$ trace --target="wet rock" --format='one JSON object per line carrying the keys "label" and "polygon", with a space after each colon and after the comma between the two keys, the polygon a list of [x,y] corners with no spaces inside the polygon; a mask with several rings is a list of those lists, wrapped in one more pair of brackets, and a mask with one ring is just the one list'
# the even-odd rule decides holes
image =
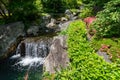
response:
{"label": "wet rock", "polygon": [[61,21],[63,22],[64,21],[68,21],[68,19],[64,17],[61,17]]}
{"label": "wet rock", "polygon": [[52,29],[57,27],[56,22],[56,20],[52,18],[51,19],[50,24],[49,22],[46,26],[47,28],[51,28]]}
{"label": "wet rock", "polygon": [[20,46],[21,52],[21,56],[24,57],[25,55],[25,43],[23,41]]}
{"label": "wet rock", "polygon": [[40,26],[43,27],[47,27],[45,26],[51,22],[51,15],[48,14],[42,17]]}
{"label": "wet rock", "polygon": [[69,25],[72,21],[68,21],[64,23],[61,23],[58,25],[59,29],[59,31],[66,30],[67,29]]}
{"label": "wet rock", "polygon": [[108,56],[106,52],[101,52],[100,49],[97,53],[98,55],[103,57],[105,61],[111,63],[111,61],[109,57],[109,54]]}
{"label": "wet rock", "polygon": [[12,23],[4,25],[1,25],[0,28],[0,60],[4,59],[12,55],[13,55],[14,51],[15,53],[16,48],[20,42],[22,38],[22,35],[23,37],[25,33],[24,32],[24,24],[21,22],[15,22],[17,23]]}
{"label": "wet rock", "polygon": [[55,73],[55,71],[60,71],[62,67],[63,68],[64,68],[68,66],[69,60],[66,50],[67,49],[66,40],[66,36],[56,36],[58,37],[54,37],[54,39],[52,45],[51,45],[49,54],[46,59],[44,64],[45,70],[46,71],[48,71],[50,73]]}
{"label": "wet rock", "polygon": [[37,36],[39,31],[40,26],[30,26],[30,27],[27,31],[27,36]]}
{"label": "wet rock", "polygon": [[72,20],[73,18],[73,14],[68,8],[65,12],[65,13],[69,20]]}

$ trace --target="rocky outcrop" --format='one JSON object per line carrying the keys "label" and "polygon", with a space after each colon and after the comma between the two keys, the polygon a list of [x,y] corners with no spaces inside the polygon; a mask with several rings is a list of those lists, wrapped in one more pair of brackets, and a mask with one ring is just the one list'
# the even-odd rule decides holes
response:
{"label": "rocky outcrop", "polygon": [[27,36],[31,36],[29,37],[33,36],[37,36],[42,35],[55,33],[55,32],[58,27],[56,23],[56,19],[52,18],[50,15],[46,15],[42,17],[41,20],[41,24],[39,25],[34,26],[34,25],[29,26],[29,27],[26,32],[27,32],[26,35]]}
{"label": "rocky outcrop", "polygon": [[4,59],[12,55],[15,51],[17,47],[17,46],[20,42],[22,38],[21,36],[25,35],[24,34],[24,24],[21,22],[15,22],[17,23],[13,23],[5,25],[1,25],[0,28],[0,60]]}
{"label": "rocky outcrop", "polygon": [[52,18],[51,19],[50,23],[47,24],[46,27],[51,28],[56,28],[57,27],[56,22],[56,20]]}
{"label": "rocky outcrop", "polygon": [[26,37],[27,36],[38,36],[39,28],[39,26],[30,26],[28,30],[27,31]]}
{"label": "rocky outcrop", "polygon": [[103,52],[99,50],[97,53],[100,57],[101,55],[105,61],[111,63],[111,61],[109,57],[109,54],[108,56],[106,52]]}
{"label": "rocky outcrop", "polygon": [[64,23],[61,23],[58,25],[59,31],[66,30],[67,29],[69,25],[72,21],[68,21]]}
{"label": "rocky outcrop", "polygon": [[44,65],[45,71],[48,71],[50,73],[55,73],[55,71],[59,71],[61,68],[64,68],[68,66],[69,60],[66,50],[67,49],[66,42],[66,36],[56,36],[58,37],[54,37],[52,45],[51,45],[49,54],[46,59]]}

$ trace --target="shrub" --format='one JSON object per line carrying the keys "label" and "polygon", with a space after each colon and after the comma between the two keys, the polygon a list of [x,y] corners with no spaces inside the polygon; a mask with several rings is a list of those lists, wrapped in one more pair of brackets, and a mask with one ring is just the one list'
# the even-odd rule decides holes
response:
{"label": "shrub", "polygon": [[67,32],[68,40],[67,38],[68,50],[69,56],[71,63],[70,61],[70,66],[66,69],[64,69],[60,72],[57,73],[55,77],[55,80],[118,80],[120,78],[119,73],[120,75],[120,70],[117,66],[116,64],[111,64],[104,61],[103,58],[99,57],[94,51],[89,44],[88,40],[87,42],[86,33],[85,24],[81,21],[76,21],[72,23],[71,23],[68,29],[67,28]]}
{"label": "shrub", "polygon": [[104,4],[108,2],[109,1],[111,0],[82,0],[85,6],[87,6],[89,9],[90,7],[94,10],[93,11],[95,14],[99,11],[103,9]]}
{"label": "shrub", "polygon": [[111,0],[113,1],[108,2],[104,8],[104,10],[99,12],[96,17],[97,17],[97,19],[93,25],[92,25],[97,31],[97,36],[100,37],[120,37],[120,0]]}
{"label": "shrub", "polygon": [[81,8],[81,12],[79,16],[81,18],[85,18],[91,16],[95,16],[97,13],[98,12],[102,10],[105,3],[106,3],[111,0],[95,0],[97,1],[93,0],[82,0],[83,5],[82,3],[83,7],[84,6],[82,10]]}
{"label": "shrub", "polygon": [[96,20],[97,19],[93,16],[94,17],[88,17],[84,19],[85,24],[86,23],[88,29],[90,26],[90,24],[94,23],[92,22]]}
{"label": "shrub", "polygon": [[[120,45],[117,44],[120,44],[120,38],[107,38],[99,39],[93,38],[90,43],[91,43],[91,46],[95,49],[93,50],[97,51],[101,49],[103,50],[100,50],[105,52],[106,51],[109,56],[109,60],[110,58],[113,63],[117,63],[120,64]],[[104,44],[105,46],[106,44],[106,50],[105,47],[103,49]],[[108,45],[110,47],[107,48]]]}
{"label": "shrub", "polygon": [[67,9],[75,8],[78,8],[78,4],[81,4],[81,0],[41,0],[42,6],[43,4],[43,9],[45,12],[52,13],[65,13],[63,12]]}
{"label": "shrub", "polygon": [[80,12],[79,17],[83,19],[90,16],[94,16],[92,10],[94,9],[90,7],[91,8],[86,7],[82,9],[81,10],[81,14]]}

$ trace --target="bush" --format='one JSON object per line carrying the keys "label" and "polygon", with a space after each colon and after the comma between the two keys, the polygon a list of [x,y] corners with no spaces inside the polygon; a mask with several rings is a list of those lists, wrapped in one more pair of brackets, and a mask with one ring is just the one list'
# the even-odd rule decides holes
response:
{"label": "bush", "polygon": [[93,25],[92,25],[97,31],[97,36],[100,37],[120,37],[120,0],[111,0],[113,1],[108,2],[104,8],[104,10],[99,12],[96,17],[97,17],[97,19]]}
{"label": "bush", "polygon": [[111,0],[82,0],[85,6],[89,7],[87,8],[92,8],[94,13],[96,14],[97,12],[103,9],[104,4],[108,2],[109,1]]}
{"label": "bush", "polygon": [[15,21],[19,20],[23,21],[27,20],[25,21],[30,20],[28,21],[35,20],[36,19],[36,15],[38,12],[36,5],[34,4],[36,0],[30,0],[26,1],[22,0],[21,1],[17,0],[14,0],[9,3],[9,8],[12,14],[12,20]]}
{"label": "bush", "polygon": [[78,8],[79,6],[82,2],[81,0],[41,0],[42,6],[43,4],[43,9],[45,12],[52,13],[64,13],[66,9]]}
{"label": "bush", "polygon": [[99,39],[93,38],[91,42],[91,46],[95,49],[93,50],[96,50],[96,52],[99,50],[101,50],[103,45],[107,45],[110,47],[106,49],[102,49],[104,50],[108,50],[106,52],[108,56],[109,54],[109,59],[114,63],[120,64],[120,45],[117,44],[120,44],[120,38],[107,38]]}
{"label": "bush", "polygon": [[82,3],[83,7],[84,6],[82,10],[81,8],[81,12],[79,16],[81,18],[85,18],[91,16],[95,16],[97,13],[98,12],[102,10],[105,3],[106,3],[111,0],[95,0],[97,1],[93,0],[82,0],[83,5]]}
{"label": "bush", "polygon": [[67,28],[67,32],[68,40],[67,38],[68,50],[69,56],[71,63],[70,61],[70,66],[66,69],[64,69],[60,72],[57,73],[55,77],[55,80],[118,80],[120,78],[119,73],[120,75],[120,70],[117,66],[116,64],[111,64],[104,61],[103,58],[102,58],[97,55],[89,44],[88,40],[87,42],[86,33],[85,24],[81,21],[76,21],[72,23],[71,23],[68,29]]}
{"label": "bush", "polygon": [[81,10],[81,14],[80,12],[79,17],[83,19],[90,16],[94,16],[93,13],[91,6],[90,8],[86,7],[82,9]]}

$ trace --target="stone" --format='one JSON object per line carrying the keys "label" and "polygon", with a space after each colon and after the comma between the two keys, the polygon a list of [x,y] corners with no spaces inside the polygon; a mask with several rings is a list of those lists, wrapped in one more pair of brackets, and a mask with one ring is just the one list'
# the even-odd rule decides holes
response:
{"label": "stone", "polygon": [[4,59],[12,55],[13,55],[14,51],[15,53],[16,48],[20,42],[22,40],[20,39],[24,39],[21,37],[25,35],[24,28],[24,24],[21,22],[16,22],[14,23],[7,24],[5,25],[1,25],[0,28],[0,60]]}
{"label": "stone", "polygon": [[107,62],[111,63],[113,61],[110,60],[110,56],[106,54],[108,53],[104,52],[101,52],[99,49],[97,53],[97,54],[102,57],[103,57],[103,59]]}
{"label": "stone", "polygon": [[20,46],[21,52],[21,56],[24,57],[25,57],[25,43],[23,42],[22,41]]}
{"label": "stone", "polygon": [[69,20],[73,20],[74,15],[73,14],[68,8],[65,12],[65,14],[68,18]]}
{"label": "stone", "polygon": [[72,21],[68,21],[64,23],[61,23],[57,26],[59,27],[59,31],[62,31],[67,29],[69,25]]}
{"label": "stone", "polygon": [[49,23],[45,26],[48,28],[56,28],[57,24],[56,26],[56,20],[52,18],[51,19],[50,23]]}
{"label": "stone", "polygon": [[61,17],[61,21],[68,21],[68,19],[64,17]]}
{"label": "stone", "polygon": [[67,50],[66,40],[66,36],[56,36],[58,37],[54,37],[53,42],[50,48],[50,51],[46,59],[45,58],[44,67],[45,71],[50,73],[51,74],[55,73],[56,71],[60,71],[62,67],[63,68],[66,68],[68,66],[69,60],[67,53],[66,49]]}
{"label": "stone", "polygon": [[37,36],[39,31],[40,26],[30,26],[28,30],[27,31],[27,36]]}

